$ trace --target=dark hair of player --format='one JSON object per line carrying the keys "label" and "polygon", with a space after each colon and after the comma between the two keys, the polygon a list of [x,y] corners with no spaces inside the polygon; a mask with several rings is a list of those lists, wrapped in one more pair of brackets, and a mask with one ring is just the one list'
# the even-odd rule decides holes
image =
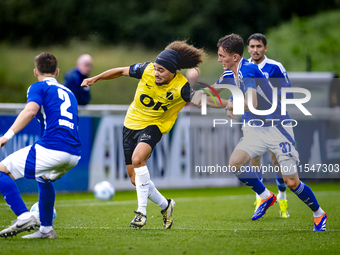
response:
{"label": "dark hair of player", "polygon": [[198,65],[202,63],[204,54],[204,50],[203,49],[199,49],[197,48],[192,45],[187,44],[187,43],[186,39],[182,41],[175,41],[169,44],[165,49],[171,49],[177,51],[181,57],[178,61],[177,65],[177,69],[188,69],[197,67]]}
{"label": "dark hair of player", "polygon": [[253,34],[249,37],[247,41],[248,45],[249,45],[250,40],[254,39],[255,40],[262,41],[262,42],[264,45],[265,47],[267,44],[267,40],[265,36],[263,34],[259,33],[255,33]]}
{"label": "dark hair of player", "polygon": [[227,35],[219,39],[218,43],[217,44],[217,48],[222,47],[224,51],[225,51],[230,54],[235,53],[241,55],[239,56],[243,56],[244,44],[242,37],[236,34],[229,34],[231,35]]}
{"label": "dark hair of player", "polygon": [[57,60],[53,54],[43,52],[41,53],[35,57],[35,66],[39,73],[44,74],[55,74],[58,65]]}

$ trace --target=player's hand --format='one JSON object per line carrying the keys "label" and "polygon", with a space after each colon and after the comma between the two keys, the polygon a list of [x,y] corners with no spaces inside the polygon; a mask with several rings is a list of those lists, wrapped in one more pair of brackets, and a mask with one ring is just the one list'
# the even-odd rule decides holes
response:
{"label": "player's hand", "polygon": [[95,83],[95,80],[92,78],[86,78],[88,79],[84,79],[81,85],[82,87],[86,87],[91,86]]}
{"label": "player's hand", "polygon": [[9,140],[9,139],[3,136],[1,137],[0,138],[0,148],[4,146]]}
{"label": "player's hand", "polygon": [[197,90],[191,100],[191,103],[195,105],[199,108],[201,108],[201,101],[203,92],[202,90],[198,90],[198,92]]}
{"label": "player's hand", "polygon": [[233,111],[233,100],[231,99],[229,99],[227,104],[225,108],[226,110]]}
{"label": "player's hand", "polygon": [[237,116],[233,115],[233,112],[229,110],[227,110],[227,116],[232,119],[236,119],[236,117]]}

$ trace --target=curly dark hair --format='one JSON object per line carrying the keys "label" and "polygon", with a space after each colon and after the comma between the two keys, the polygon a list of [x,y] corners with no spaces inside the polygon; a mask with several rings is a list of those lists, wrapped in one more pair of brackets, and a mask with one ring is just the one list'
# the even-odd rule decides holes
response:
{"label": "curly dark hair", "polygon": [[204,50],[203,49],[199,49],[187,43],[187,39],[182,41],[175,41],[169,44],[165,49],[171,49],[177,51],[181,57],[181,58],[178,62],[178,69],[188,69],[197,67],[198,65],[202,63],[204,54]]}

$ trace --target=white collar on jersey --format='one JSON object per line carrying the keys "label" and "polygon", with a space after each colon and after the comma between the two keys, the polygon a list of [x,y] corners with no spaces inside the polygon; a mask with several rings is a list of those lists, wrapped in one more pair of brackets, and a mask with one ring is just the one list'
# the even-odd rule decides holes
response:
{"label": "white collar on jersey", "polygon": [[240,70],[242,65],[243,65],[243,60],[246,59],[242,57],[242,58],[239,63],[237,69],[237,74],[235,75],[238,75],[239,71]]}
{"label": "white collar on jersey", "polygon": [[[259,69],[262,69],[265,65],[267,63],[268,59],[265,54],[264,56],[264,60],[259,64],[258,65]],[[247,60],[250,62],[252,62],[252,57]]]}
{"label": "white collar on jersey", "polygon": [[[239,63],[237,68],[237,72],[235,76],[234,75],[234,80],[237,87],[240,88],[240,82],[239,78],[243,78],[242,75],[243,74],[239,72],[243,63],[243,58],[244,60],[243,56]],[[240,75],[241,77],[238,76]]]}
{"label": "white collar on jersey", "polygon": [[43,79],[43,81],[50,80],[56,80],[56,79],[51,77],[47,77]]}

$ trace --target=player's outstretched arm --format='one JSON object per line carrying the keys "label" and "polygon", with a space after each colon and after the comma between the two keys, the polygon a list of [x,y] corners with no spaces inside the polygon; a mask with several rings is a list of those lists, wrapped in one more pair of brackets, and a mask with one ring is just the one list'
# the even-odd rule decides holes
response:
{"label": "player's outstretched arm", "polygon": [[82,87],[86,87],[91,86],[95,83],[99,81],[106,80],[114,79],[123,76],[129,76],[129,71],[130,67],[118,67],[120,68],[116,68],[110,69],[98,75],[91,78],[84,79],[81,85]]}
{"label": "player's outstretched arm", "polygon": [[[205,93],[203,90],[197,90],[191,100],[191,103],[199,108],[203,107],[202,106],[201,104],[202,102],[202,94]],[[208,106],[215,108],[221,108],[226,107],[227,102],[226,100],[223,104],[223,99],[221,99],[222,101],[223,107],[219,102],[217,106],[216,107],[215,102],[208,97],[207,102]],[[217,93],[218,94],[225,89],[219,89],[221,88],[216,89],[214,88],[215,84],[210,87],[213,87]],[[204,89],[210,93],[216,94],[210,88],[206,88]],[[215,96],[215,100],[220,101],[216,98]]]}
{"label": "player's outstretched arm", "polygon": [[234,100],[231,99],[227,100],[227,104],[225,108],[227,112],[226,113],[229,118],[236,119],[236,117],[233,113],[233,101]]}
{"label": "player's outstretched arm", "polygon": [[230,99],[226,101],[228,102],[227,103],[225,107],[225,108],[227,111],[227,116],[233,119],[236,119],[236,117],[233,113],[233,101],[234,100]]}
{"label": "player's outstretched arm", "polygon": [[[209,107],[216,108],[225,108],[228,104],[228,100],[226,99],[221,98],[222,106],[221,103],[220,104],[219,99],[216,97],[214,97],[215,101],[210,97],[207,97],[207,104]],[[215,103],[216,101],[216,105]]]}
{"label": "player's outstretched arm", "polygon": [[[205,93],[203,90],[197,90],[191,100],[191,103],[199,108],[201,108],[201,104],[202,94]],[[215,89],[214,87],[217,84],[215,84],[210,87],[213,87],[215,90],[214,93],[210,88],[206,88],[204,89],[210,93],[211,93],[215,94],[215,91],[219,94],[219,93],[225,89],[221,88],[217,88]],[[213,105],[209,105],[209,101],[208,99],[207,104],[211,107],[218,108],[222,108],[222,107],[219,103],[218,106]],[[212,104],[214,104],[213,100],[212,99]],[[216,98],[215,96],[216,100],[219,100]],[[222,106],[225,107],[226,105]],[[223,99],[222,102],[223,104]]]}
{"label": "player's outstretched arm", "polygon": [[233,101],[234,100],[230,99],[228,100],[227,101],[227,105],[226,103],[225,109],[229,111],[233,111]]}
{"label": "player's outstretched arm", "polygon": [[194,94],[191,100],[191,103],[199,108],[201,108],[201,102],[203,91],[204,90],[197,90]]}
{"label": "player's outstretched arm", "polygon": [[28,102],[25,107],[18,116],[13,124],[4,136],[0,137],[0,147],[4,146],[13,136],[19,132],[25,127],[27,126],[30,121],[34,118],[38,111],[39,111],[40,107],[37,103],[33,102]]}

